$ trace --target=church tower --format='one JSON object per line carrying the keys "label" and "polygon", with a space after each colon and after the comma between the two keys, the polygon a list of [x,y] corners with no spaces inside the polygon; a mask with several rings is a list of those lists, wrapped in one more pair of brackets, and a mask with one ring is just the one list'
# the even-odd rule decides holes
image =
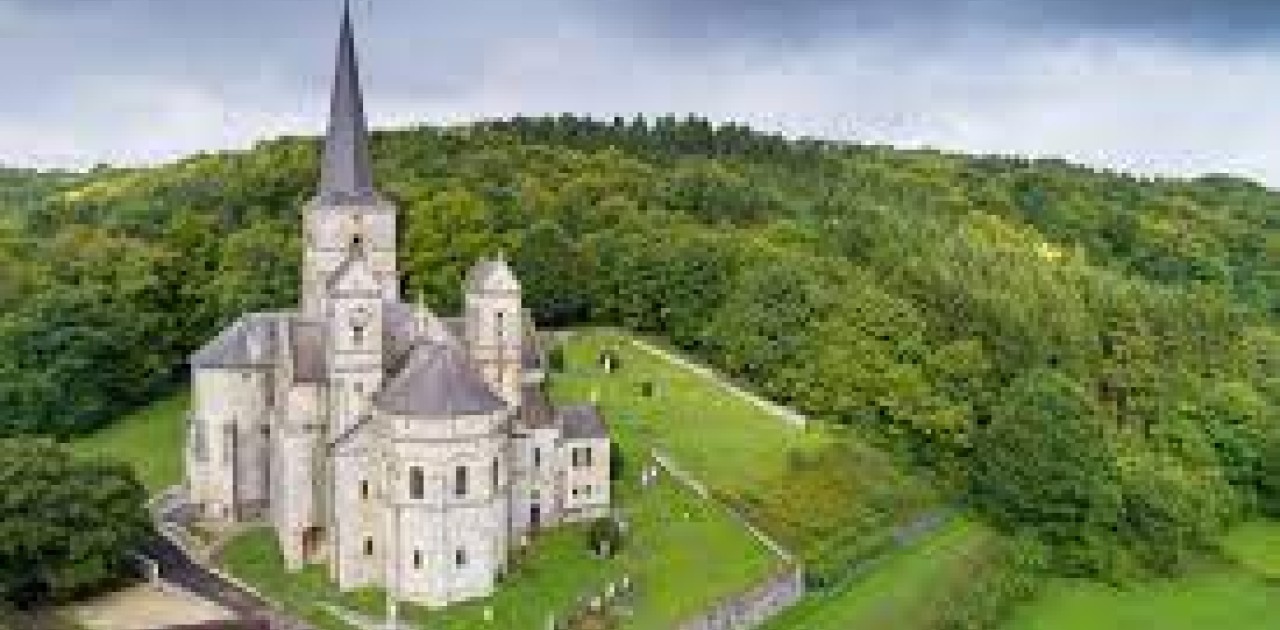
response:
{"label": "church tower", "polygon": [[305,315],[318,319],[328,316],[327,285],[346,260],[355,257],[364,257],[383,299],[398,300],[398,279],[396,265],[397,210],[376,192],[374,187],[368,128],[364,110],[350,9],[345,5],[341,24],[328,127],[324,144],[318,193],[304,208],[304,256],[302,286],[302,310]]}
{"label": "church tower", "polygon": [[507,263],[500,258],[482,261],[473,267],[468,276],[465,289],[465,333],[472,360],[492,389],[510,405],[517,408],[520,404],[521,380],[521,362],[523,347],[523,314],[520,284]]}

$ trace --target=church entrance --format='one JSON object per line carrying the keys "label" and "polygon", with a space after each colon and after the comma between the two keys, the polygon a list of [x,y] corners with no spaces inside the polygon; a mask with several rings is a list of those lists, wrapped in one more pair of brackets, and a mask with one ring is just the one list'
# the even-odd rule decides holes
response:
{"label": "church entrance", "polygon": [[531,508],[530,519],[530,530],[535,531],[540,530],[542,523],[541,505],[537,504],[533,504]]}
{"label": "church entrance", "polygon": [[318,558],[324,538],[323,533],[323,529],[319,527],[310,527],[305,529],[302,534],[302,551],[303,561],[307,563],[315,562]]}

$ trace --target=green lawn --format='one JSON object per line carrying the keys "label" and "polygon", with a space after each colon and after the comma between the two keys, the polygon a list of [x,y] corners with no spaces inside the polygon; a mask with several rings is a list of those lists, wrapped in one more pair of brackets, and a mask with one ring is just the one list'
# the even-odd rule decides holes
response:
{"label": "green lawn", "polygon": [[1280,579],[1280,522],[1254,522],[1237,528],[1223,540],[1224,553],[1248,570],[1272,579]]}
{"label": "green lawn", "polygon": [[[683,488],[666,481],[641,492],[633,477],[620,484],[618,500],[629,512],[632,528],[626,547],[614,558],[604,562],[590,555],[584,530],[577,526],[555,529],[537,540],[530,555],[519,561],[516,571],[492,598],[433,612],[408,606],[404,615],[426,629],[543,628],[549,614],[570,610],[575,599],[600,593],[606,583],[628,574],[637,586],[633,615],[624,619],[623,628],[653,630],[669,628],[716,599],[745,589],[779,567],[777,561],[720,509],[702,502]],[[233,573],[297,613],[327,629],[343,627],[322,606],[322,602],[334,602],[375,615],[383,614],[383,598],[375,592],[342,595],[336,592],[321,569],[310,569],[298,575],[285,574],[273,535],[264,529],[242,535],[226,548],[222,562]],[[495,623],[483,621],[483,608],[493,607]]]}
{"label": "green lawn", "polygon": [[[834,435],[817,426],[805,431],[788,424],[743,399],[729,394],[718,383],[638,348],[629,335],[607,329],[577,332],[565,345],[565,371],[553,378],[553,393],[560,400],[597,399],[616,440],[637,452],[659,447],[708,485],[716,495],[732,504],[785,545],[811,559],[842,554],[890,528],[936,506],[939,499],[928,486],[903,471],[892,459],[850,435]],[[620,356],[621,369],[607,376],[599,366],[599,356],[608,349]],[[641,395],[645,383],[653,384],[652,396]]]}
{"label": "green lawn", "polygon": [[184,393],[169,397],[123,417],[98,433],[73,441],[70,446],[75,453],[124,461],[132,466],[149,491],[155,493],[182,481],[185,438],[185,417],[189,404],[189,396]]}
{"label": "green lawn", "polygon": [[1225,537],[1223,546],[1227,556],[1239,564],[1206,569],[1188,577],[1119,589],[1089,582],[1061,581],[1053,584],[1045,596],[1025,607],[1004,630],[1129,630],[1135,628],[1157,628],[1161,630],[1262,630],[1280,627],[1276,615],[1280,605],[1280,587],[1275,580],[1280,574],[1280,523],[1256,523],[1241,527]]}
{"label": "green lawn", "polygon": [[765,626],[766,630],[877,630],[887,628],[903,629],[926,627],[937,604],[938,595],[945,592],[949,581],[961,579],[966,568],[964,558],[985,543],[990,535],[983,527],[969,520],[957,519],[916,545],[894,553],[860,579],[853,582],[846,588],[830,593],[812,593],[806,599]]}

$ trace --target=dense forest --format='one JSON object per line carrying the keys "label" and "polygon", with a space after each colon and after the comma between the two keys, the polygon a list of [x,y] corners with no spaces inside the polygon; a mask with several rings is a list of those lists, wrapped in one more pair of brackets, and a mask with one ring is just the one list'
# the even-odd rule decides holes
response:
{"label": "dense forest", "polygon": [[[1280,515],[1280,195],[1238,179],[1152,180],[1051,161],[969,156],[779,137],[697,119],[593,120],[564,117],[486,122],[455,128],[424,127],[376,134],[374,151],[381,188],[401,206],[403,289],[448,311],[458,307],[461,275],[476,258],[502,252],[516,265],[535,315],[544,325],[609,324],[658,334],[766,394],[823,420],[865,432],[939,478],[1058,573],[1116,579],[1176,572],[1229,524],[1257,514]],[[101,169],[81,174],[0,173],[0,434],[69,436],[86,432],[182,383],[186,354],[243,311],[288,307],[296,301],[300,211],[316,180],[316,142],[286,137],[243,152],[202,155],[156,169]]]}

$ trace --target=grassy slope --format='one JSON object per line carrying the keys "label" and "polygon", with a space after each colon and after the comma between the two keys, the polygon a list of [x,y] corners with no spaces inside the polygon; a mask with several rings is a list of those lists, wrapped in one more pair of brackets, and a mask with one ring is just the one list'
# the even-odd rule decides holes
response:
{"label": "grassy slope", "polygon": [[[889,458],[850,436],[835,437],[817,428],[806,431],[790,426],[755,406],[728,393],[713,381],[636,348],[626,335],[608,330],[578,333],[566,346],[566,372],[555,379],[557,395],[566,399],[597,399],[617,439],[634,451],[659,447],[707,484],[712,491],[749,514],[756,523],[786,545],[806,555],[825,553],[836,537],[843,544],[855,539],[867,539],[938,504],[936,495],[924,484],[903,473]],[[608,348],[620,355],[622,369],[614,375],[604,375],[597,364],[600,353]],[[641,396],[642,383],[654,383],[654,396]]]}
{"label": "grassy slope", "polygon": [[927,622],[939,592],[944,592],[945,581],[956,579],[965,566],[963,560],[969,551],[983,544],[990,534],[981,526],[971,521],[959,519],[911,548],[892,554],[862,578],[839,590],[828,594],[812,594],[800,604],[782,615],[766,626],[766,630],[849,630],[920,627]]}
{"label": "grassy slope", "polygon": [[1141,585],[1121,590],[1098,584],[1072,581],[1057,582],[1043,598],[1023,609],[1005,630],[1074,630],[1080,628],[1095,630],[1127,630],[1133,628],[1159,628],[1163,630],[1259,630],[1276,628],[1278,624],[1275,615],[1280,597],[1280,587],[1275,581],[1280,572],[1280,523],[1259,523],[1245,526],[1233,532],[1224,540],[1224,551],[1239,565],[1208,569],[1180,579]]}
{"label": "grassy slope", "polygon": [[184,393],[164,399],[124,417],[96,434],[75,441],[69,446],[78,454],[121,460],[130,464],[149,491],[154,493],[181,482],[185,436],[184,416],[189,404],[189,397]]}

